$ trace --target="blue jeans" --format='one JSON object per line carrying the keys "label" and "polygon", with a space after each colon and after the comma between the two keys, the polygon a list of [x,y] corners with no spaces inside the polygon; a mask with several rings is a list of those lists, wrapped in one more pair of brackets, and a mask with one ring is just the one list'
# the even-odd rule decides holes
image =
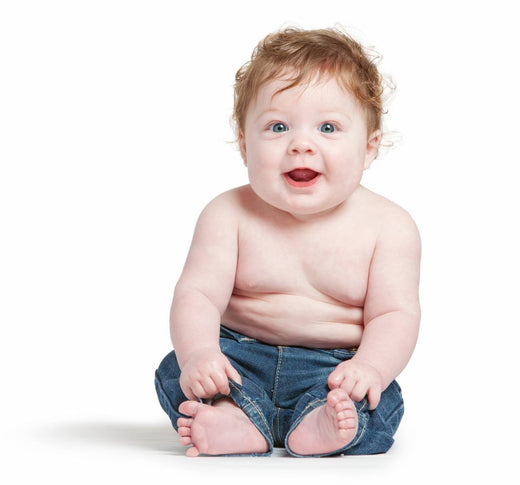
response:
{"label": "blue jeans", "polygon": [[[327,378],[338,364],[353,357],[355,349],[337,349],[331,350],[269,345],[230,330],[222,326],[220,336],[221,349],[242,377],[242,385],[230,380],[230,397],[249,418],[268,442],[269,451],[263,455],[269,455],[275,447],[285,447],[292,456],[303,456],[292,452],[288,446],[288,436],[309,412],[325,403],[328,392]],[[314,456],[345,454],[353,455],[385,453],[392,446],[394,435],[402,418],[404,407],[399,385],[394,380],[382,394],[380,403],[375,410],[370,411],[366,397],[360,402],[355,402],[359,423],[357,434],[348,445],[333,452]],[[160,403],[177,431],[177,418],[185,416],[178,412],[179,404],[187,399],[179,385],[180,370],[173,350],[164,358],[156,372],[155,383]]]}

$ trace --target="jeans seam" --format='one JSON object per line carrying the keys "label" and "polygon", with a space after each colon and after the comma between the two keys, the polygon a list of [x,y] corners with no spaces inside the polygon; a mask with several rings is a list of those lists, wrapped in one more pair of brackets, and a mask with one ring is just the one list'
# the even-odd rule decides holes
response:
{"label": "jeans seam", "polygon": [[327,399],[326,398],[324,399],[316,399],[308,403],[302,411],[294,422],[298,422],[298,425],[301,420],[300,418],[303,418],[307,414],[307,410],[312,407],[314,409],[326,403]]}
{"label": "jeans seam", "polygon": [[240,393],[244,400],[246,400],[250,406],[254,408],[256,412],[263,422],[264,425],[270,438],[272,443],[274,443],[274,437],[273,437],[268,424],[262,412],[261,411],[252,400],[237,387],[234,383],[230,381],[230,385],[232,385],[235,390]]}
{"label": "jeans seam", "polygon": [[389,421],[391,419],[398,413],[404,409],[404,405],[402,404],[401,404],[393,410],[389,415],[385,417],[385,422]]}
{"label": "jeans seam", "polygon": [[273,393],[272,401],[276,406],[277,399],[277,395],[279,379],[282,364],[283,358],[283,353],[284,347],[280,346],[278,348],[278,360],[274,378],[274,382]]}
{"label": "jeans seam", "polygon": [[[297,418],[293,420],[292,424],[285,438],[285,446],[288,451],[290,451],[288,444],[289,437],[292,433],[299,425],[308,413],[317,408],[326,403],[326,399],[315,399],[308,403],[305,407],[300,413]],[[311,411],[306,412],[310,408],[312,408]]]}
{"label": "jeans seam", "polygon": [[277,441],[279,441],[281,436],[280,425],[280,408],[277,407],[276,410],[276,432],[277,436],[276,437]]}

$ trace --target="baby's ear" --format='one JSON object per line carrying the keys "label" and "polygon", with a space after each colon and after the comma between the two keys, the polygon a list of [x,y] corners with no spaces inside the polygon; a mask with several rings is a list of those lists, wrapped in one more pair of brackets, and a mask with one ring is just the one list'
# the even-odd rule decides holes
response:
{"label": "baby's ear", "polygon": [[370,134],[367,141],[366,154],[364,168],[365,170],[369,168],[374,159],[377,157],[381,141],[382,134],[380,130],[376,130]]}
{"label": "baby's ear", "polygon": [[243,160],[244,165],[247,166],[246,146],[245,143],[245,137],[242,131],[240,131],[238,137],[238,143],[241,156]]}

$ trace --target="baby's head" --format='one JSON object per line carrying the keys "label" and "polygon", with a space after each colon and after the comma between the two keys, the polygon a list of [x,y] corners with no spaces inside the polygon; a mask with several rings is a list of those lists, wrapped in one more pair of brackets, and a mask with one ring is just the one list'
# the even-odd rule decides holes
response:
{"label": "baby's head", "polygon": [[260,88],[267,82],[277,79],[289,80],[283,90],[302,84],[309,83],[317,77],[322,78],[332,77],[353,95],[363,109],[368,134],[381,130],[383,107],[384,80],[373,61],[362,46],[348,35],[336,29],[304,30],[297,28],[289,28],[269,35],[258,44],[253,53],[251,60],[239,69],[236,75],[233,118],[238,137],[244,133],[246,114],[251,102],[255,100]]}

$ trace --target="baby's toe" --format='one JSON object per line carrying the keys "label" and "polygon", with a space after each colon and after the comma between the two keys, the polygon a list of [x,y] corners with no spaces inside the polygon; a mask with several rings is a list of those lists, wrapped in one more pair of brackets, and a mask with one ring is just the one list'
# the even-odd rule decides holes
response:
{"label": "baby's toe", "polygon": [[334,407],[336,407],[338,404],[351,401],[351,400],[348,394],[345,390],[341,388],[337,388],[330,391],[327,396],[327,400],[328,404]]}
{"label": "baby's toe", "polygon": [[190,427],[192,422],[192,419],[186,418],[178,418],[177,421],[177,426],[180,427]]}
{"label": "baby's toe", "polygon": [[339,421],[338,422],[338,428],[343,429],[352,429],[357,427],[357,419],[355,418],[346,418],[348,419],[343,419]]}
{"label": "baby's toe", "polygon": [[350,410],[343,410],[345,411],[338,412],[337,415],[337,419],[339,420],[343,420],[348,419],[352,417],[352,411]]}
{"label": "baby's toe", "polygon": [[178,434],[181,436],[190,436],[191,434],[191,427],[179,427],[178,430]]}
{"label": "baby's toe", "polygon": [[337,403],[334,408],[338,414],[342,412],[351,412],[353,407],[353,402],[350,400],[344,400]]}
{"label": "baby's toe", "polygon": [[191,416],[194,417],[200,409],[204,407],[205,405],[201,403],[194,401],[183,401],[179,406],[179,412],[187,416]]}
{"label": "baby's toe", "polygon": [[193,444],[191,437],[192,436],[183,436],[185,437],[180,437],[179,440],[180,444],[184,446],[188,446],[192,444]]}
{"label": "baby's toe", "polygon": [[200,453],[198,449],[194,446],[193,446],[189,448],[188,449],[186,452],[186,456],[191,457],[195,457],[199,455]]}

